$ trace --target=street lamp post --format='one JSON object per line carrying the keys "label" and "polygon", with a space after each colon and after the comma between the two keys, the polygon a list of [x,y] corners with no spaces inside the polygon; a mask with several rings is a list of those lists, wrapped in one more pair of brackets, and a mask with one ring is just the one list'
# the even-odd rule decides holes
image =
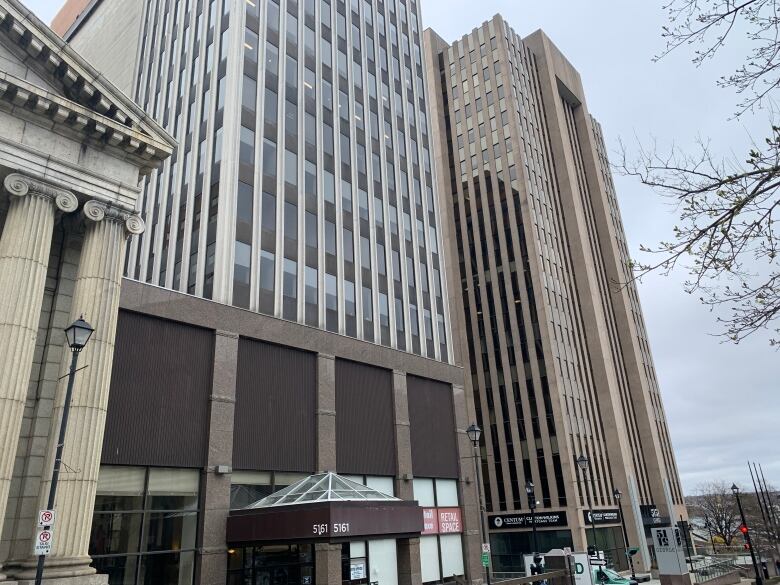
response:
{"label": "street lamp post", "polygon": [[744,536],[750,551],[753,565],[756,577],[756,585],[762,585],[763,581],[756,558],[754,549],[751,540],[749,528],[746,521],[739,494],[739,488],[736,484],[732,484],[731,489],[735,496],[740,514],[742,523],[745,528]]}
{"label": "street lamp post", "polygon": [[[53,511],[55,502],[56,493],[62,460],[62,456],[69,415],[70,406],[78,360],[78,356],[89,340],[94,330],[82,317],[65,329],[66,338],[72,353],[70,368],[68,374],[68,383],[64,403],[55,459],[52,474],[47,509]],[[44,565],[45,555],[38,555],[35,585],[41,585]]]}
{"label": "street lamp post", "polygon": [[582,472],[582,479],[585,486],[585,492],[588,504],[588,514],[592,531],[593,543],[593,548],[597,551],[596,541],[597,539],[592,507],[592,502],[585,477],[585,473],[588,469],[589,465],[589,459],[583,455],[580,455],[575,462]]}
{"label": "street lamp post", "polygon": [[[476,472],[476,481],[478,496],[480,515],[480,534],[482,543],[486,543],[485,512],[485,507],[483,503],[482,492],[480,468],[478,457],[478,448],[480,439],[482,432],[477,424],[473,423],[469,427],[466,432],[472,443],[474,448],[474,456]],[[487,585],[491,584],[490,567],[485,566],[486,581]]]}
{"label": "street lamp post", "polygon": [[531,510],[532,529],[533,541],[533,554],[536,555],[539,551],[537,536],[535,517],[536,502],[534,488],[534,484],[530,480],[526,482],[525,488],[528,498],[530,510]]}
{"label": "street lamp post", "polygon": [[635,570],[633,560],[633,555],[629,554],[628,551],[629,546],[628,537],[625,521],[622,510],[622,504],[621,500],[622,494],[618,488],[615,488],[613,494],[614,497],[617,501],[619,508],[619,512],[620,518],[624,539],[626,553],[630,566],[632,579],[636,580]]}

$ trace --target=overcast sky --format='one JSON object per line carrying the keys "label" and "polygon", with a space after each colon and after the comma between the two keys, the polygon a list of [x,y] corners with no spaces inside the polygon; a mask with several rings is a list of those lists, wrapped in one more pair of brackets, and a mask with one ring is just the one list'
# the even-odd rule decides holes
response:
{"label": "overcast sky", "polygon": [[[586,2],[570,0],[422,0],[423,26],[432,28],[450,43],[499,12],[523,37],[541,27],[581,73],[591,113],[602,123],[610,152],[616,152],[618,137],[632,143],[635,135],[646,139],[652,134],[663,144],[674,140],[679,146],[689,145],[699,135],[712,139],[715,151],[737,153],[742,159],[750,134],[762,141],[767,117],[761,114],[739,122],[728,122],[738,100],[734,93],[714,87],[717,76],[731,72],[745,47],[735,38],[717,61],[700,70],[692,66],[687,48],[656,64],[651,59],[663,47],[660,32],[664,19],[660,0],[636,2],[596,0]],[[682,290],[683,272],[672,277],[652,276],[640,284],[640,293],[684,489],[691,493],[702,481],[717,480],[749,484],[746,459],[761,461],[768,481],[780,486],[780,353],[768,347],[767,335],[759,335],[737,346],[722,343],[712,335],[719,330],[713,315]],[[641,243],[650,245],[668,237],[675,220],[672,209],[654,193],[629,178],[615,177],[629,243],[635,255]],[[46,23],[51,21],[60,0],[25,0]]]}

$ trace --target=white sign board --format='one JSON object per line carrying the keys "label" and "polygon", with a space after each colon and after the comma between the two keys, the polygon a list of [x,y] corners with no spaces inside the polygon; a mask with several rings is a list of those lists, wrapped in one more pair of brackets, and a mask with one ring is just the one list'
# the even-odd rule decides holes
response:
{"label": "white sign board", "polygon": [[678,527],[665,527],[661,528],[652,528],[653,543],[659,571],[659,575],[684,575],[688,573],[688,568],[685,556],[685,551],[681,533]]}
{"label": "white sign board", "polygon": [[366,565],[365,560],[361,559],[362,560],[352,560],[350,564],[350,580],[360,580],[366,578]]}
{"label": "white sign board", "polygon": [[36,534],[34,549],[34,555],[48,555],[52,552],[53,538],[53,533],[51,530],[39,529]]}
{"label": "white sign board", "polygon": [[40,510],[38,516],[38,528],[50,527],[54,525],[56,516],[54,510]]}
{"label": "white sign board", "polygon": [[589,558],[587,553],[574,553],[572,557],[574,577],[574,585],[593,585]]}
{"label": "white sign board", "polygon": [[490,553],[491,549],[490,548],[490,544],[488,543],[483,543],[482,546],[482,553]]}

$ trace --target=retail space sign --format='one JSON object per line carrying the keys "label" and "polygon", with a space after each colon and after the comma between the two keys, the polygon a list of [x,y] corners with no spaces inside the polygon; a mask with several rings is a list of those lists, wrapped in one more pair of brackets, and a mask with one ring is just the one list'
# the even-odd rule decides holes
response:
{"label": "retail space sign", "polygon": [[574,585],[593,585],[592,578],[592,572],[590,569],[590,561],[587,553],[573,553],[572,558],[574,571]]}
{"label": "retail space sign", "polygon": [[611,509],[609,510],[593,510],[592,512],[587,510],[583,511],[583,517],[586,525],[596,524],[594,525],[605,524],[616,524],[620,522],[619,511],[618,509]]}
{"label": "retail space sign", "polygon": [[[529,513],[516,513],[514,514],[503,514],[490,516],[489,521],[489,528],[496,529],[532,528],[532,515]],[[565,510],[558,512],[535,513],[535,527],[558,527],[567,526],[567,518]]]}
{"label": "retail space sign", "polygon": [[462,533],[462,527],[461,510],[458,508],[438,508],[439,532],[441,534],[445,534]]}
{"label": "retail space sign", "polygon": [[685,554],[685,550],[682,535],[679,528],[675,527],[664,527],[662,528],[652,528],[652,534],[655,554],[660,575],[684,575],[688,573],[688,569]]}
{"label": "retail space sign", "polygon": [[35,540],[34,551],[34,556],[45,555],[43,556],[51,554],[53,543],[53,532],[49,529],[38,529]]}
{"label": "retail space sign", "polygon": [[462,521],[462,516],[460,508],[423,508],[423,528],[422,535],[448,534],[463,532]]}

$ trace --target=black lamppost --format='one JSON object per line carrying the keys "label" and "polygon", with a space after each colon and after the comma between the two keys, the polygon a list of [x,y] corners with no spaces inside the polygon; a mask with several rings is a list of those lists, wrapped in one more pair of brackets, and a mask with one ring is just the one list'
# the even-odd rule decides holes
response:
{"label": "black lamppost", "polygon": [[536,502],[534,489],[534,485],[530,480],[526,482],[525,488],[528,498],[531,513],[532,527],[534,555],[539,552],[536,527],[535,516]]}
{"label": "black lamppost", "polygon": [[633,555],[629,554],[628,550],[629,546],[628,536],[625,521],[622,510],[622,504],[621,500],[622,494],[618,488],[614,488],[613,495],[618,504],[620,518],[624,539],[626,555],[628,559],[630,566],[632,579],[636,580],[635,570],[633,560]]}
{"label": "black lamppost", "polygon": [[591,499],[587,484],[585,477],[585,474],[589,466],[589,462],[588,458],[581,454],[576,461],[577,465],[582,472],[582,479],[585,486],[585,492],[588,504],[588,514],[592,531],[593,543],[593,547],[597,552],[596,539],[596,532]]}
{"label": "black lamppost", "polygon": [[746,521],[739,494],[739,488],[736,484],[732,484],[731,489],[735,496],[740,514],[742,523],[745,528],[744,535],[747,544],[750,551],[756,577],[756,585],[762,585],[763,581],[756,558],[754,549],[751,541],[749,528]]}
{"label": "black lamppost", "polygon": [[[53,510],[61,465],[64,442],[67,428],[70,406],[78,360],[78,356],[89,340],[94,330],[82,317],[65,329],[66,338],[72,353],[70,368],[68,374],[68,383],[64,403],[55,459],[53,469],[47,507],[48,510]],[[35,585],[41,585],[44,565],[45,555],[39,555],[36,572]]]}
{"label": "black lamppost", "polygon": [[[486,543],[485,512],[485,507],[483,503],[480,468],[480,462],[478,458],[478,449],[482,431],[476,423],[472,423],[468,428],[466,432],[474,447],[474,456],[476,472],[476,481],[480,514],[480,534],[482,543]],[[485,569],[487,585],[491,584],[490,569],[488,565]]]}

